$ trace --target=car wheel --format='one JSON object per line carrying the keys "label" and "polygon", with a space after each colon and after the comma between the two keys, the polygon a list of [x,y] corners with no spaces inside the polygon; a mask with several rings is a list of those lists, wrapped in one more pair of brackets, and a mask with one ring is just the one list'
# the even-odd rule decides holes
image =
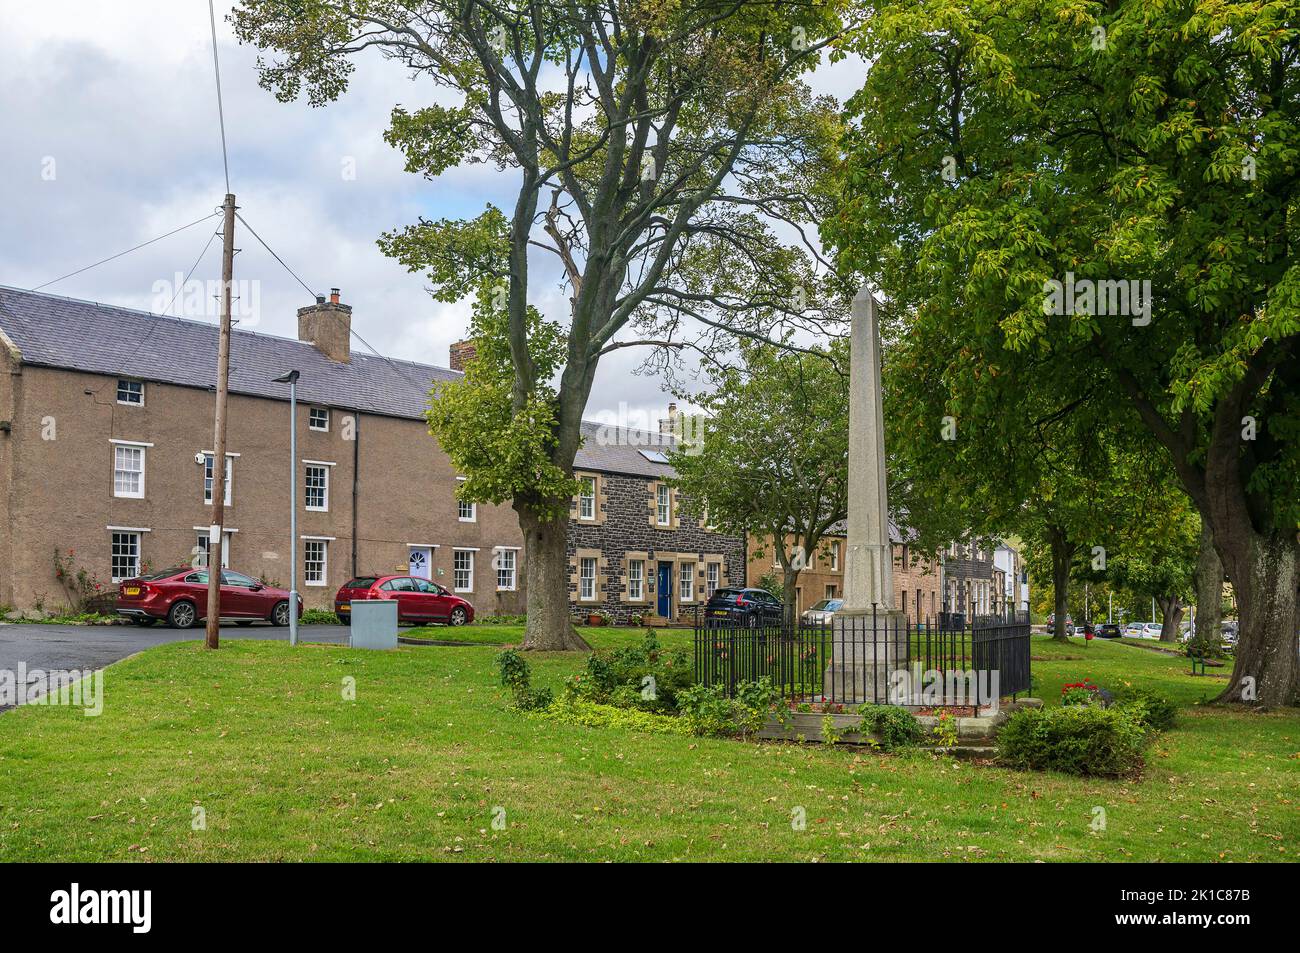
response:
{"label": "car wheel", "polygon": [[283,627],[289,625],[289,606],[288,602],[283,600],[276,603],[272,611],[270,620],[273,625]]}
{"label": "car wheel", "polygon": [[142,627],[147,627],[156,623],[157,619],[145,616],[147,617],[136,617],[132,620],[134,625]]}
{"label": "car wheel", "polygon": [[466,624],[467,618],[466,610],[462,607],[457,607],[452,610],[449,619],[449,624],[453,626],[460,626]]}
{"label": "car wheel", "polygon": [[342,614],[336,614],[336,619],[339,624],[346,625],[350,625],[350,618]]}
{"label": "car wheel", "polygon": [[759,628],[759,618],[756,614],[752,614],[747,617],[747,624],[749,628],[754,629]]}
{"label": "car wheel", "polygon": [[168,612],[167,621],[172,628],[185,629],[193,626],[197,619],[197,611],[193,603],[186,601],[178,601],[172,605]]}

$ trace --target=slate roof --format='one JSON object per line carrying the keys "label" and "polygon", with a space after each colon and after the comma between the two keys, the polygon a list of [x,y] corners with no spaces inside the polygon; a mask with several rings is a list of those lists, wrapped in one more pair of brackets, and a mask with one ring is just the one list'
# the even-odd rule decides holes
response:
{"label": "slate roof", "polygon": [[[212,322],[158,315],[133,309],[0,286],[0,328],[19,350],[24,364],[209,389],[215,388],[219,328]],[[271,381],[293,367],[301,372],[297,395],[302,402],[401,418],[422,419],[432,384],[457,379],[459,371],[353,351],[350,363],[330,362],[309,342],[235,328],[231,340],[229,392],[287,401],[287,386]],[[672,467],[647,460],[639,450],[659,448],[660,436],[592,422],[583,422],[584,445],[575,459],[576,468],[660,478],[673,475]]]}

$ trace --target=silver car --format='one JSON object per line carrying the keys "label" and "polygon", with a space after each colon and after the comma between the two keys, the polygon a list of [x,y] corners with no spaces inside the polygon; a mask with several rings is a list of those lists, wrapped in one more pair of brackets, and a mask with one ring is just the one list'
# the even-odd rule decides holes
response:
{"label": "silver car", "polygon": [[812,606],[802,614],[801,618],[804,623],[813,624],[822,624],[829,623],[837,612],[841,610],[844,604],[843,599],[823,599]]}

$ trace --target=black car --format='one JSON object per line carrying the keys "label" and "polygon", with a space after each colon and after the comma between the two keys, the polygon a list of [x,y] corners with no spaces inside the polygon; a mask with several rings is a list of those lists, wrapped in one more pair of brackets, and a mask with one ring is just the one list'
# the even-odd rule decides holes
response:
{"label": "black car", "polygon": [[1096,625],[1096,637],[1106,639],[1114,639],[1119,638],[1124,634],[1122,629],[1118,624],[1108,623]]}
{"label": "black car", "polygon": [[743,625],[751,627],[780,624],[783,618],[784,608],[780,600],[766,590],[751,588],[723,588],[715,591],[706,604],[704,612],[706,622],[709,626],[720,625]]}

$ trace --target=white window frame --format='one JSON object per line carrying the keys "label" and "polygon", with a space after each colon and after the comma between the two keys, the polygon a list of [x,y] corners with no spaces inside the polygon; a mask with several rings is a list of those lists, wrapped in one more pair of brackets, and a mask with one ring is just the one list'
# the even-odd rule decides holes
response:
{"label": "white window frame", "polygon": [[[579,602],[597,602],[597,591],[598,561],[597,557],[584,556],[579,558],[578,565]],[[585,574],[590,567],[590,575]]]}
{"label": "white window frame", "polygon": [[[110,578],[112,583],[119,583],[125,579],[132,578],[139,575],[142,558],[143,536],[148,530],[140,528],[116,527],[109,527],[110,535]],[[118,544],[117,540],[118,536],[134,538],[135,551],[134,558],[134,570],[126,575],[120,575],[116,572],[115,559],[117,555],[114,551]]]}
{"label": "white window frame", "polygon": [[[517,591],[518,573],[518,547],[509,547],[499,546],[494,549],[495,554],[497,581],[497,591],[501,592],[510,591]],[[502,585],[503,573],[508,573],[508,585]]]}
{"label": "white window frame", "polygon": [[[113,496],[116,498],[145,499],[146,490],[147,450],[154,445],[150,443],[113,439],[109,441],[113,446]],[[133,450],[139,452],[139,471],[119,469],[118,453],[125,450]],[[119,491],[117,477],[119,472],[126,474],[139,474],[139,492],[134,492]]]}
{"label": "white window frame", "polygon": [[840,544],[838,540],[831,541],[830,552],[830,569],[833,571],[839,571],[840,567]]}
{"label": "white window frame", "polygon": [[[453,552],[452,577],[454,592],[472,593],[474,589],[475,554],[477,550],[470,548],[455,548]],[[463,572],[468,574],[468,586],[459,586],[459,574]],[[463,569],[458,565],[462,556],[466,557],[467,566]]]}
{"label": "white window frame", "polygon": [[[202,451],[204,457],[203,470],[203,486],[202,495],[204,504],[209,506],[212,502],[212,487],[209,482],[215,478],[215,468],[212,464],[215,454],[211,451]],[[232,505],[233,459],[241,454],[227,452],[226,457],[226,467],[224,491],[224,505],[228,507]],[[210,466],[213,472],[211,479],[208,474]]]}
{"label": "white window frame", "polygon": [[[145,382],[141,380],[136,380],[128,378],[118,378],[115,390],[116,403],[124,406],[143,407],[145,403]],[[133,384],[139,387],[138,400],[122,400],[123,384],[129,385]],[[127,393],[132,393],[128,388]]]}
{"label": "white window frame", "polygon": [[697,564],[693,562],[681,562],[678,568],[679,594],[679,602],[684,603],[694,602],[695,588],[695,577]]}
{"label": "white window frame", "polygon": [[671,526],[672,520],[672,505],[671,488],[664,484],[658,484],[656,494],[656,526]]}
{"label": "white window frame", "polygon": [[721,564],[717,562],[707,562],[706,567],[705,597],[709,599],[720,586],[721,582]]}
{"label": "white window frame", "polygon": [[[323,587],[328,585],[328,545],[334,537],[324,537],[302,536],[303,576],[304,586],[317,587]],[[312,581],[308,574],[309,563],[315,561],[308,559],[309,547],[315,544],[320,544],[320,569],[318,581]]]}
{"label": "white window frame", "polygon": [[[475,502],[463,501],[457,498],[457,518],[459,522],[469,523],[473,523],[477,522],[477,505]],[[463,482],[468,478],[462,476],[457,478],[458,483]]]}
{"label": "white window frame", "polygon": [[597,478],[593,476],[580,476],[581,484],[578,499],[578,519],[582,521],[591,522],[596,520],[597,514]]}
{"label": "white window frame", "polygon": [[628,595],[629,601],[645,601],[645,585],[646,559],[631,559],[628,565]]}
{"label": "white window frame", "polygon": [[[196,548],[198,552],[193,568],[209,568],[211,532],[209,527],[194,527],[196,535]],[[237,530],[223,528],[222,561],[221,569],[230,569],[230,555],[232,536]]]}
{"label": "white window frame", "polygon": [[[318,512],[329,512],[330,473],[335,464],[331,462],[315,460],[307,460],[302,460],[303,470],[304,510]],[[307,479],[310,469],[320,469],[323,474],[323,506],[314,506],[307,503],[309,497]]]}
{"label": "white window frame", "polygon": [[[330,426],[330,413],[329,408],[315,407],[309,407],[309,430],[319,432],[329,432]],[[318,426],[315,421],[315,415],[319,413],[324,414],[324,426]]]}

